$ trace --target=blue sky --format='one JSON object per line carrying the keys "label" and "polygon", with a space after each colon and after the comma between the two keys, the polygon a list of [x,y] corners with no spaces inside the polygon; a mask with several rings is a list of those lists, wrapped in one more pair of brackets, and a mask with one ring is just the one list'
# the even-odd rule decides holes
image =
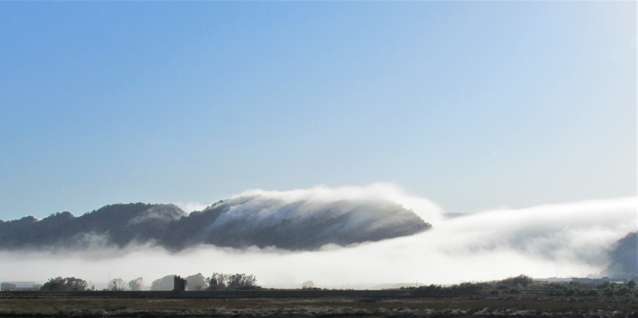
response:
{"label": "blue sky", "polygon": [[635,3],[468,3],[452,2],[392,3],[331,3],[1,3],[0,13],[0,220],[30,214],[41,216],[66,209],[78,214],[112,202],[211,202],[244,190],[257,188],[283,190],[320,185],[355,185],[381,181],[395,183],[412,193],[427,197],[453,212],[468,212],[503,206],[523,207],[537,204],[636,195],[636,60]]}

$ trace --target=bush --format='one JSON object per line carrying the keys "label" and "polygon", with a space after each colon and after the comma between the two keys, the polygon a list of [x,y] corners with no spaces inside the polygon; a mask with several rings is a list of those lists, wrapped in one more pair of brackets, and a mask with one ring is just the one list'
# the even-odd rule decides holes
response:
{"label": "bush", "polygon": [[84,280],[78,278],[72,277],[67,277],[65,278],[59,277],[49,279],[46,283],[42,285],[40,289],[43,291],[83,291],[87,289],[88,283]]}
{"label": "bush", "polygon": [[533,283],[533,279],[525,275],[519,275],[519,276],[508,278],[505,279],[500,281],[499,283],[503,285],[517,287],[526,287],[532,284]]}
{"label": "bush", "polygon": [[248,289],[254,289],[259,287],[256,284],[256,277],[250,273],[250,275],[241,273],[233,274],[213,273],[211,277],[207,279],[209,287],[207,288],[210,290],[239,289],[237,290]]}
{"label": "bush", "polygon": [[445,287],[438,285],[421,286],[415,289],[415,295],[430,297],[440,297],[478,295],[484,288],[486,284],[466,283],[462,283],[462,284]]}

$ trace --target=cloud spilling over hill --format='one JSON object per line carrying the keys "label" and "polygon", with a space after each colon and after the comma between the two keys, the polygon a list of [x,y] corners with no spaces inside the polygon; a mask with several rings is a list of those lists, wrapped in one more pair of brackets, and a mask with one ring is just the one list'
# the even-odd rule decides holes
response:
{"label": "cloud spilling over hill", "polygon": [[149,243],[175,250],[179,250],[203,244],[240,248],[253,246],[297,250],[313,250],[329,244],[345,245],[410,235],[426,230],[431,226],[413,212],[390,200],[373,195],[374,191],[331,192],[331,190],[318,188],[310,191],[274,192],[252,191],[214,204],[201,211],[197,211],[187,214],[175,205],[165,204],[120,204],[110,205],[78,217],[66,212],[56,214],[41,220],[29,217],[14,221],[0,223],[0,249],[19,249],[59,247],[74,248],[114,245],[120,247],[133,243]]}
{"label": "cloud spilling over hill", "polygon": [[[279,192],[253,191],[241,194],[188,217],[197,233],[218,230],[226,225],[239,233],[252,232],[255,225],[285,219],[318,238],[325,237],[324,232],[309,225],[316,224],[313,215],[327,213],[333,217],[350,215],[348,226],[336,229],[330,226],[321,226],[332,231],[359,231],[374,233],[375,229],[393,227],[403,224],[402,217],[387,219],[382,212],[371,218],[359,214],[358,209],[339,209],[343,201],[361,208],[377,200],[389,203],[381,211],[391,211],[398,206],[432,222],[432,228],[413,235],[401,236],[339,247],[332,245],[317,249],[303,250],[266,247],[227,247],[213,246],[191,235],[192,242],[180,241],[184,249],[175,248],[171,251],[152,241],[130,243],[122,247],[112,244],[90,249],[43,250],[23,249],[16,251],[0,250],[0,280],[45,280],[52,276],[79,276],[97,283],[106,281],[114,275],[127,279],[143,276],[149,282],[169,274],[190,275],[195,273],[242,272],[256,274],[260,285],[268,287],[300,287],[302,282],[310,280],[320,287],[373,287],[385,284],[408,283],[446,283],[498,279],[523,273],[536,277],[565,277],[595,275],[605,275],[608,268],[621,274],[637,272],[638,260],[634,261],[631,238],[618,242],[636,229],[637,197],[543,205],[521,209],[502,209],[449,217],[427,199],[406,195],[394,187],[374,186],[367,187],[324,188]],[[219,214],[213,222],[204,222],[212,212]],[[166,218],[155,216],[153,223],[166,222]],[[256,220],[250,224],[242,224],[242,219]],[[183,222],[182,216],[168,224]],[[622,262],[621,267],[614,267],[615,262]],[[252,239],[259,236],[245,235]]]}

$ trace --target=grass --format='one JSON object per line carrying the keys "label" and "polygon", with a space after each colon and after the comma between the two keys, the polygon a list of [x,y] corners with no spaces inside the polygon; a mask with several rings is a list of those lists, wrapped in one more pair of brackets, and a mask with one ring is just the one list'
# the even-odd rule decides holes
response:
{"label": "grass", "polygon": [[528,311],[527,316],[546,314],[562,315],[568,312],[585,314],[595,312],[604,317],[606,312],[611,317],[615,311],[628,315],[638,316],[638,302],[633,299],[590,297],[531,297],[527,296],[488,298],[484,297],[443,297],[432,298],[426,297],[399,299],[380,299],[352,298],[348,297],[291,299],[281,298],[190,299],[180,298],[123,298],[95,297],[88,295],[81,297],[62,297],[42,295],[38,297],[24,298],[8,297],[0,298],[0,317],[57,316],[98,317],[111,316],[115,317],[170,316],[208,317],[237,316],[268,317],[326,316],[341,317],[356,315],[360,317],[387,316],[398,316],[411,317],[436,315],[444,317],[469,315],[485,309],[491,313],[513,314],[518,311]]}

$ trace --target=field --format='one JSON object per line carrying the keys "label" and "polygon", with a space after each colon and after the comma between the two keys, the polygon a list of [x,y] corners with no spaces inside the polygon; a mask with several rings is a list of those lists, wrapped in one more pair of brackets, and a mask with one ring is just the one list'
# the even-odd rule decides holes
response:
{"label": "field", "polygon": [[512,295],[508,294],[496,295],[492,292],[458,296],[427,296],[415,289],[399,289],[375,291],[349,290],[280,290],[173,292],[113,292],[101,291],[79,292],[0,292],[0,317],[471,317],[638,317],[638,302],[635,295],[581,295],[577,296],[553,295],[546,290],[531,289],[519,291]]}

